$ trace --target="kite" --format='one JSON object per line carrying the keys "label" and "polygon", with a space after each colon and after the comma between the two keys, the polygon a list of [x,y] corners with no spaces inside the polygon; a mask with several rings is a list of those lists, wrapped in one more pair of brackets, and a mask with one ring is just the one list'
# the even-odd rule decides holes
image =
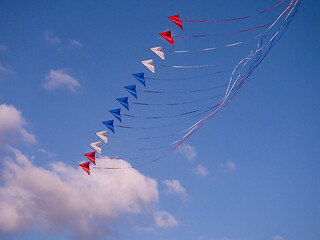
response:
{"label": "kite", "polygon": [[108,144],[108,140],[106,136],[107,136],[107,130],[104,131],[98,132],[97,131],[96,135],[107,144]]}
{"label": "kite", "polygon": [[164,51],[163,53],[162,46],[157,46],[159,47],[154,47],[149,49],[154,52],[156,54],[163,60],[165,60]]}
{"label": "kite", "polygon": [[144,73],[143,72],[141,73],[137,73],[131,74],[145,87],[146,86],[145,81]]}
{"label": "kite", "polygon": [[151,58],[150,60],[145,60],[140,62],[147,67],[152,73],[155,73],[155,68],[153,62],[153,61]]}
{"label": "kite", "polygon": [[129,108],[128,97],[123,97],[121,98],[117,98],[116,100],[124,107],[129,111]]}
{"label": "kite", "polygon": [[96,151],[84,154],[94,165],[96,165],[95,160],[95,152]]}
{"label": "kite", "polygon": [[101,155],[102,154],[101,151],[101,141],[97,141],[99,142],[95,142],[90,144],[95,150],[96,151]]}
{"label": "kite", "polygon": [[171,35],[171,31],[167,31],[159,33],[165,40],[167,40],[173,47],[174,45],[174,41],[172,36]]}
{"label": "kite", "polygon": [[121,122],[122,122],[121,117],[121,109],[119,108],[117,109],[109,110],[109,111],[115,118]]}
{"label": "kite", "polygon": [[137,96],[136,85],[131,85],[129,86],[125,86],[124,88],[133,96],[134,96],[135,99],[137,99]]}
{"label": "kite", "polygon": [[106,127],[114,133],[115,133],[114,126],[114,120],[108,120],[103,122],[102,122]]}
{"label": "kite", "polygon": [[90,167],[90,162],[91,161],[79,164],[80,168],[81,166],[82,168],[85,172],[87,172],[88,175],[90,175],[90,170],[89,165]]}

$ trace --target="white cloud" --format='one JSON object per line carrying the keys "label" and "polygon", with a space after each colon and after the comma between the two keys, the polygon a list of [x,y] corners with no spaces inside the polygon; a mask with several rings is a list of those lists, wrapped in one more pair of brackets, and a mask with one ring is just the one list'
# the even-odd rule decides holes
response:
{"label": "white cloud", "polygon": [[6,45],[0,44],[0,52],[3,52],[8,50],[8,47]]}
{"label": "white cloud", "polygon": [[278,235],[272,238],[274,239],[271,240],[286,240],[284,238]]}
{"label": "white cloud", "polygon": [[167,186],[167,193],[177,194],[179,195],[186,196],[186,191],[184,187],[182,186],[178,180],[172,179],[171,181],[169,180],[164,180],[163,183],[164,184]]}
{"label": "white cloud", "polygon": [[207,177],[209,174],[208,170],[203,165],[199,164],[194,170],[195,173],[203,177]]}
{"label": "white cloud", "polygon": [[[117,218],[125,214],[140,214],[144,208],[158,201],[157,181],[143,175],[134,169],[120,171],[106,170],[93,170],[90,177],[80,167],[74,168],[62,162],[56,162],[51,164],[49,169],[33,165],[28,158],[18,150],[10,148],[14,157],[4,158],[2,186],[0,190],[0,233],[5,234],[12,234],[36,228],[51,232],[69,230],[76,239],[91,239],[104,238],[109,232],[110,227]],[[97,160],[97,166],[103,167],[128,166],[127,162],[120,160],[115,161],[105,157]],[[177,225],[176,221],[171,215],[159,214],[156,221],[163,227]]]}
{"label": "white cloud", "polygon": [[61,41],[59,37],[55,36],[53,32],[47,30],[47,31],[44,32],[44,40],[50,44],[52,45],[56,45],[61,43]]}
{"label": "white cloud", "polygon": [[234,162],[233,164],[233,162],[229,160],[225,163],[220,163],[220,167],[223,173],[232,172],[236,170],[236,166]]}
{"label": "white cloud", "polygon": [[158,227],[163,228],[170,228],[178,226],[178,222],[172,215],[167,212],[163,211],[159,211],[155,213],[155,222]]}
{"label": "white cloud", "polygon": [[69,39],[69,45],[71,46],[82,47],[83,45],[81,42],[73,39]]}
{"label": "white cloud", "polygon": [[26,122],[22,116],[22,113],[19,111],[12,105],[1,104],[0,107],[0,145],[4,145],[3,142],[6,143],[21,141],[34,144],[35,142],[36,144],[36,139],[34,135],[28,132],[24,127],[26,124]]}
{"label": "white cloud", "polygon": [[177,152],[178,152],[182,155],[188,159],[188,161],[192,162],[196,157],[197,156],[197,152],[196,152],[195,148],[190,145],[186,144],[182,144],[177,150]]}
{"label": "white cloud", "polygon": [[72,91],[75,91],[79,86],[80,88],[80,83],[74,78],[67,73],[65,69],[58,69],[56,70],[50,70],[50,71],[45,77],[46,82],[43,85],[44,88],[48,90],[51,90],[62,87],[66,87]]}
{"label": "white cloud", "polygon": [[39,149],[38,151],[44,154],[45,154],[50,158],[52,158],[56,156],[55,153],[48,152],[47,150],[43,149]]}

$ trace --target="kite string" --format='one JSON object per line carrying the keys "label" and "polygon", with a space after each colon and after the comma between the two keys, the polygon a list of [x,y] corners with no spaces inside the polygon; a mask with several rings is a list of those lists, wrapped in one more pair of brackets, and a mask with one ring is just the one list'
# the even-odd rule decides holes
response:
{"label": "kite string", "polygon": [[201,23],[218,22],[225,22],[230,21],[241,20],[245,19],[258,15],[268,12],[282,4],[284,1],[285,0],[281,0],[281,2],[280,2],[276,5],[268,9],[252,15],[241,17],[227,19],[217,20],[198,21],[186,20],[179,20],[182,22],[197,23]]}
{"label": "kite string", "polygon": [[[243,63],[243,67],[244,66],[258,53],[262,53],[260,52],[270,43],[270,47],[266,54],[268,53],[273,45],[272,44],[275,38],[278,34],[282,28],[288,17],[292,11],[292,9],[282,25],[280,27],[276,34],[263,46],[262,44],[261,48],[259,42],[258,44],[255,53],[251,53],[248,57],[243,58],[235,67],[231,75],[229,80],[229,84],[224,97],[221,101],[213,111],[213,112],[206,117],[200,120],[188,128],[189,132],[181,139],[176,141],[176,142],[180,142],[169,152],[173,152],[175,150],[191,136],[195,133],[202,128],[204,122],[208,121],[211,118],[219,112],[222,108],[223,107],[227,106],[228,104],[229,103],[235,99],[235,94],[234,96],[228,103],[224,105],[224,104],[234,88],[234,87],[237,82],[240,83],[241,81],[243,83],[239,86],[241,86],[248,81],[243,82],[242,81],[248,77],[251,74],[252,70],[247,70],[245,74],[242,76],[240,80],[239,81],[240,76],[241,76],[239,71],[238,77],[233,81],[232,80],[237,68]],[[163,157],[159,157],[159,158],[153,160],[137,166],[135,167],[144,166],[151,163],[152,163],[161,159]],[[297,0],[298,3],[299,0]],[[233,84],[230,83],[233,82]],[[258,62],[259,63],[262,61]]]}
{"label": "kite string", "polygon": [[[221,101],[215,108],[211,114],[195,123],[185,131],[189,130],[189,132],[184,135],[180,140],[174,141],[176,142],[180,142],[169,152],[173,152],[175,150],[191,136],[202,128],[203,124],[218,113],[222,108],[223,107],[227,106],[229,103],[235,99],[235,95],[227,104],[224,105],[224,104],[230,95],[236,84],[238,82],[237,86],[249,75],[251,70],[247,70],[245,74],[242,76],[240,80],[239,81],[240,75],[240,71],[237,77],[234,81],[232,81],[234,74],[242,63],[244,67],[257,53],[261,53],[261,52],[269,43],[273,42],[273,41],[280,31],[284,24],[283,23],[277,32],[265,45],[260,47],[260,44],[258,43],[255,53],[250,53],[250,55],[242,59],[235,67],[230,77],[228,86],[225,95]],[[161,159],[161,157],[154,160],[148,162],[138,166],[143,166],[159,160]],[[270,48],[273,47],[271,43]],[[242,86],[245,82],[244,82],[240,85]],[[157,155],[161,154],[162,153],[158,153]],[[286,21],[288,16],[284,22]],[[233,82],[232,84],[230,83]]]}
{"label": "kite string", "polygon": [[[283,15],[287,13],[288,11],[292,6],[295,1],[296,0],[291,0],[291,2],[289,6],[276,18],[264,32],[256,36],[262,37],[260,36],[262,36],[268,32],[280,19]],[[207,64],[205,65],[195,65],[191,66],[175,65],[160,65],[164,67],[181,68],[195,68],[206,67],[210,67],[215,65],[217,64]],[[288,17],[290,14],[287,16]],[[245,29],[244,31],[246,31]],[[186,52],[185,50],[184,52]],[[190,50],[189,52],[191,52]],[[291,11],[292,13],[292,10]]]}
{"label": "kite string", "polygon": [[273,22],[269,23],[256,27],[253,27],[253,28],[241,30],[233,32],[222,33],[214,34],[197,35],[189,36],[172,36],[172,38],[196,38],[209,37],[222,36],[226,35],[230,35],[234,34],[247,32],[255,30],[268,26],[272,24],[272,23]]}
{"label": "kite string", "polygon": [[[231,91],[227,92],[225,96],[215,109],[214,109],[212,113],[198,122],[192,131],[187,135],[185,139],[184,139],[179,143],[176,146],[172,151],[176,150],[180,145],[184,142],[199,129],[201,128],[203,123],[211,118],[220,111],[221,108],[223,104],[229,95],[230,95]],[[269,43],[273,41],[278,34],[296,5],[299,1],[300,0],[292,0],[292,1],[289,7],[280,15],[278,19],[284,14],[287,13],[295,1],[295,4],[285,19],[283,23],[279,28],[277,32],[274,35],[265,45],[260,48],[258,43],[258,47],[255,52],[250,58],[252,59],[255,54],[256,54],[264,49]],[[235,68],[231,75],[230,80],[230,84],[233,77],[235,71],[244,59],[248,58],[247,57],[243,59],[239,62],[239,63]],[[248,73],[248,70],[239,81],[240,82],[245,78]],[[234,83],[231,89],[235,86],[234,85],[237,81],[237,79]],[[246,60],[245,64],[248,62]]]}
{"label": "kite string", "polygon": [[[248,41],[239,42],[226,45],[222,45],[220,46],[208,48],[195,50],[184,50],[172,51],[168,51],[166,52],[181,53],[187,53],[195,51],[207,51],[214,50],[220,48],[235,46],[251,41],[252,40],[246,40]],[[278,21],[282,16],[284,14],[289,10],[292,5],[294,1],[292,0],[290,5],[286,8],[284,12],[281,13],[276,20],[272,23],[271,24],[265,31],[259,34],[252,39],[254,39],[258,38],[266,34]]]}

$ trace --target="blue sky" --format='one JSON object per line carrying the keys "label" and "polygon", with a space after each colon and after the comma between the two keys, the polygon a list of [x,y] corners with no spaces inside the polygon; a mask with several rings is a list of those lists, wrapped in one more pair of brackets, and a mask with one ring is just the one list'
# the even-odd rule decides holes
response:
{"label": "blue sky", "polygon": [[[163,46],[165,51],[205,48],[251,39],[262,30],[220,37],[189,39],[175,39],[175,48],[159,36],[159,32],[171,30],[174,35],[212,34],[246,29],[270,22],[290,3],[286,0],[278,9],[243,21],[229,23],[185,24],[183,32],[166,17],[177,14],[187,20],[221,19],[249,15],[274,5],[279,1],[228,0],[170,1],[2,1],[0,11],[0,152],[2,162],[0,196],[0,238],[11,239],[116,239],[257,240],[311,240],[320,238],[319,222],[320,210],[318,204],[320,199],[319,158],[320,107],[318,57],[319,17],[316,11],[320,4],[314,0],[301,1],[300,10],[282,38],[251,76],[236,99],[209,121],[179,149],[153,164],[133,170],[105,171],[93,170],[90,178],[77,165],[86,160],[83,154],[92,150],[88,143],[99,141],[94,132],[106,130],[101,121],[113,119],[108,110],[120,107],[115,98],[129,96],[123,86],[137,84],[138,100],[129,97],[130,112],[121,111],[138,117],[151,115],[164,116],[212,106],[218,103],[225,88],[194,94],[177,94],[173,92],[215,87],[226,83],[232,67],[256,47],[256,41],[251,41],[238,47],[219,49],[215,51],[184,54],[166,53],[165,63],[150,51],[150,47]],[[174,133],[190,126],[197,118],[169,118],[154,120],[123,117],[123,125],[139,127],[170,126],[148,130],[116,128],[116,137],[156,136]],[[141,151],[137,149],[164,146],[177,139],[128,140],[109,137],[110,144],[102,148],[103,156],[127,158],[157,154],[159,150]],[[194,79],[185,81],[159,81],[148,79],[146,89],[130,75],[137,72],[145,72],[147,77],[166,78],[183,78],[198,76]],[[178,106],[157,107],[133,105],[132,102],[163,103],[175,103],[205,99],[213,96],[221,96],[216,99]],[[218,64],[214,67],[191,69],[174,69],[160,65],[194,65]],[[126,161],[118,160],[98,159],[100,166],[125,166]],[[156,70],[155,76],[139,62],[148,59],[154,59]],[[146,158],[129,161],[133,166],[155,158]],[[167,91],[163,95],[146,93],[142,90]],[[219,70],[230,70],[222,74],[203,76]]]}

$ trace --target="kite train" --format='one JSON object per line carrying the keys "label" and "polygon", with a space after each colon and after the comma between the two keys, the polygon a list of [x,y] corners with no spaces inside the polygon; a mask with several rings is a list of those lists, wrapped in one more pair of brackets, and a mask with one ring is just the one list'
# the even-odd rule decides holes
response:
{"label": "kite train", "polygon": [[[234,100],[239,94],[255,70],[281,38],[288,27],[295,17],[301,0],[279,0],[272,6],[266,6],[265,10],[261,10],[249,15],[215,20],[210,19],[188,20],[187,16],[174,15],[169,17],[168,25],[176,29],[170,30],[159,29],[159,45],[147,48],[155,58],[150,60],[150,53],[146,59],[141,59],[137,71],[133,73],[128,73],[128,78],[131,82],[119,90],[119,97],[109,104],[111,108],[100,110],[108,113],[108,118],[97,121],[103,129],[97,130],[96,138],[89,143],[93,151],[85,154],[86,161],[79,165],[89,176],[94,171],[138,168],[158,161],[176,150],[192,136],[201,129],[206,123]],[[111,157],[112,162],[123,159],[131,164],[125,167],[123,165],[106,167],[98,164],[104,161],[103,153]],[[183,34],[176,33],[183,30]]]}

